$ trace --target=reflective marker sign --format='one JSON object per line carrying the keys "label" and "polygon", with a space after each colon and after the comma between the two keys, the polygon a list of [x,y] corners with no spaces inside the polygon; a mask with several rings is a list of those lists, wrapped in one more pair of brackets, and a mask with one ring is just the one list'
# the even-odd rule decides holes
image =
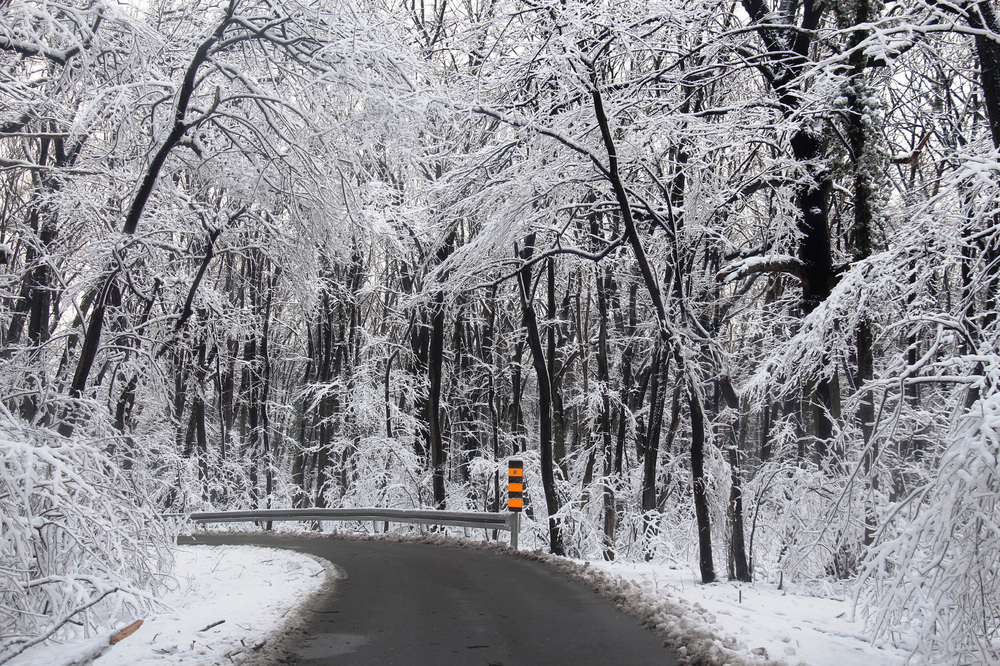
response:
{"label": "reflective marker sign", "polygon": [[508,510],[516,512],[520,512],[523,507],[523,461],[519,459],[511,459],[508,464],[508,474],[509,478],[508,489]]}

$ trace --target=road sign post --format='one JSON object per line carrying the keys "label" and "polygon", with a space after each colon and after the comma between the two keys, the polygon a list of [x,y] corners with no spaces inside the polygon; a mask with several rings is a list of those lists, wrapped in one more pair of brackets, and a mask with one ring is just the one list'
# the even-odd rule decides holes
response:
{"label": "road sign post", "polygon": [[508,508],[512,513],[510,545],[514,550],[518,549],[519,515],[523,508],[523,490],[524,486],[523,473],[523,461],[519,459],[510,459],[508,465]]}

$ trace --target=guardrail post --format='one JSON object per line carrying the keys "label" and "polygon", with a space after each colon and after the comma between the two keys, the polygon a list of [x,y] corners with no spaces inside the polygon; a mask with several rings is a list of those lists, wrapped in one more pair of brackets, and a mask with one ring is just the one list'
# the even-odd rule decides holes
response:
{"label": "guardrail post", "polygon": [[508,509],[512,512],[509,518],[510,534],[510,545],[512,549],[518,550],[519,515],[523,508],[523,461],[519,459],[510,459],[508,465]]}

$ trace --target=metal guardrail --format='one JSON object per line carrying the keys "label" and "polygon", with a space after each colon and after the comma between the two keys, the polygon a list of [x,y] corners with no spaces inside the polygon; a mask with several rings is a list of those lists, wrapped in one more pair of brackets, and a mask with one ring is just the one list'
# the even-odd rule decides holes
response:
{"label": "metal guardrail", "polygon": [[213,512],[194,512],[187,516],[192,522],[207,523],[272,521],[363,521],[423,524],[503,530],[510,531],[510,544],[515,550],[518,546],[519,515],[514,513],[463,512],[432,510],[370,508],[313,508],[256,510]]}

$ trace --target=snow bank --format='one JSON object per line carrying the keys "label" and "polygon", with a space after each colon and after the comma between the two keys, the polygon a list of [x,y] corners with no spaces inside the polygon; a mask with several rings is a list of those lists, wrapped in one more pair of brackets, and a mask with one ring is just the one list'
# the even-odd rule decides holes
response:
{"label": "snow bank", "polygon": [[694,572],[665,564],[617,562],[591,562],[592,567],[631,584],[633,604],[642,605],[644,600],[675,599],[683,606],[690,606],[699,610],[700,632],[722,636],[722,642],[738,660],[729,663],[782,663],[794,666],[842,666],[846,664],[864,664],[868,666],[895,666],[906,661],[907,653],[886,644],[875,646],[868,642],[864,622],[853,619],[852,602],[847,597],[825,598],[797,594],[768,583],[721,582],[705,585],[698,583]]}
{"label": "snow bank", "polygon": [[37,646],[9,662],[10,666],[67,666],[85,663],[97,657],[94,666],[127,666],[149,664],[215,665],[225,663],[258,664],[274,663],[277,657],[280,639],[300,623],[311,599],[336,578],[333,568],[307,555],[284,550],[243,546],[182,546],[177,549],[174,587],[162,600],[166,610],[149,616],[135,633],[113,646],[108,646],[109,632],[94,638],[57,645]]}

